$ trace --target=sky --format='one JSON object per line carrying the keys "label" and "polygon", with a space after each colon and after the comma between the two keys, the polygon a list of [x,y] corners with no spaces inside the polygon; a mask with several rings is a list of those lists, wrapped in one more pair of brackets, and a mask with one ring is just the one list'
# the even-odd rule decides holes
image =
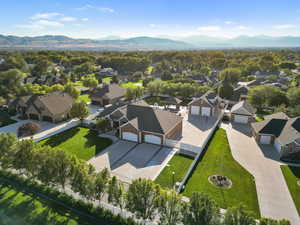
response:
{"label": "sky", "polygon": [[181,37],[199,35],[205,35],[217,37],[232,37],[243,35],[300,36],[300,0],[108,0],[104,1],[100,0],[54,0],[50,1],[40,0],[0,0],[0,34],[24,36],[55,35],[66,35],[75,38],[90,38],[95,39],[110,36],[119,36],[125,38],[139,36],[172,37]]}

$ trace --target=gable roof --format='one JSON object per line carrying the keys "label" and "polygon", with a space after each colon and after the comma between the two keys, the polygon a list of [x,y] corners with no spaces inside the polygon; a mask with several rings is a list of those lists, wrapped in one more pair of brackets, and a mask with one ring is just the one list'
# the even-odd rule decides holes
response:
{"label": "gable roof", "polygon": [[103,87],[101,88],[97,88],[92,95],[93,96],[97,97],[101,97],[105,96],[110,99],[119,98],[125,96],[126,92],[126,89],[116,84],[111,84],[107,85],[103,85]]}
{"label": "gable roof", "polygon": [[277,112],[279,113],[275,113],[270,115],[264,116],[265,121],[266,120],[273,119],[289,119],[289,117],[283,112]]}
{"label": "gable roof", "polygon": [[256,111],[254,107],[245,101],[241,101],[237,103],[231,108],[231,113],[245,115],[252,116],[254,115]]}
{"label": "gable roof", "polygon": [[217,104],[220,98],[218,96],[215,92],[211,91],[208,91],[200,97],[198,98],[196,98],[189,103],[189,105],[200,100],[206,101],[205,102],[213,107]]}
{"label": "gable roof", "polygon": [[239,101],[241,96],[243,95],[247,95],[249,90],[250,89],[246,86],[240,86],[236,88],[235,88],[233,92],[233,94],[230,98],[229,100],[233,101],[237,101],[235,102]]}

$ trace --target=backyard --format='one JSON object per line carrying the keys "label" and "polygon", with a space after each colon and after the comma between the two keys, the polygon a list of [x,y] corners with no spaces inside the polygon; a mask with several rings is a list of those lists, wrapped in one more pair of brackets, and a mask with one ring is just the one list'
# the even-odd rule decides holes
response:
{"label": "backyard", "polygon": [[298,185],[297,182],[300,182],[300,171],[300,167],[285,166],[281,166],[281,169],[286,181],[288,187],[294,202],[297,209],[299,216],[300,214],[300,197],[299,199],[300,193],[300,183]]}
{"label": "backyard", "polygon": [[[209,143],[195,169],[188,181],[182,195],[190,196],[194,192],[203,192],[211,196],[217,203],[220,207],[225,209],[229,207],[236,206],[243,204],[247,210],[252,211],[256,217],[260,216],[254,177],[238,163],[233,159],[227,138],[226,133],[224,129],[218,129]],[[208,179],[212,175],[224,175],[232,181],[232,186],[229,188],[220,188],[210,183]]]}
{"label": "backyard", "polygon": [[0,114],[0,127],[3,127],[14,123],[16,122],[18,122],[12,119],[10,119],[10,117],[8,113],[4,112],[1,111]]}
{"label": "backyard", "polygon": [[59,225],[83,225],[98,224],[87,217],[82,217],[70,211],[55,203],[48,200],[45,200],[36,195],[32,193],[29,194],[24,192],[17,185],[16,187],[2,183],[0,185],[0,224],[7,225],[50,225],[54,224]]}
{"label": "backyard", "polygon": [[107,147],[112,144],[112,140],[105,138],[101,138],[97,136],[97,132],[86,128],[79,127],[75,127],[55,135],[43,140],[39,143],[42,145],[50,145],[48,146],[59,148],[77,156],[80,159],[84,160],[88,160],[100,152]]}
{"label": "backyard", "polygon": [[[173,184],[174,183],[182,181],[183,178],[190,166],[193,161],[193,159],[182,155],[177,154],[173,156],[173,158],[169,161],[168,165],[167,165],[156,179],[155,182],[159,184],[163,187],[165,187],[172,188]],[[173,171],[174,173],[174,181],[173,180]]]}
{"label": "backyard", "polygon": [[142,81],[140,80],[136,82],[132,82],[122,83],[121,86],[125,88],[133,87],[142,86]]}
{"label": "backyard", "polygon": [[82,100],[87,103],[91,102],[91,100],[89,94],[82,94],[84,95],[80,95],[78,98],[79,101],[83,101]]}

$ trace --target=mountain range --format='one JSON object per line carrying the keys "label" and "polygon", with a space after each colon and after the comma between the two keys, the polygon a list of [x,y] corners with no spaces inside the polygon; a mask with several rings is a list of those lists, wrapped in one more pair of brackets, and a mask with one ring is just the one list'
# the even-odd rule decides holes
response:
{"label": "mountain range", "polygon": [[260,35],[262,36],[240,36],[233,38],[227,38],[204,36],[198,35],[200,36],[175,37],[170,36],[154,37],[137,37],[124,39],[117,36],[110,36],[99,39],[76,39],[65,36],[57,35],[48,35],[32,37],[25,37],[0,35],[0,49],[59,49],[82,50],[117,50],[119,51],[124,50],[128,51],[139,50],[187,50],[211,48],[248,48],[295,47],[300,47],[300,37],[288,36],[276,37]]}

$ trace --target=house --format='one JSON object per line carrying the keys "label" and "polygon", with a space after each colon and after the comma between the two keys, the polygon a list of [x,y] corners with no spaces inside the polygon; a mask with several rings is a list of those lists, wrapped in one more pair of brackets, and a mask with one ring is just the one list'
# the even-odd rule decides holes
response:
{"label": "house", "polygon": [[244,82],[238,82],[238,85],[241,86],[251,87],[255,86],[260,85],[261,82],[258,80],[255,79],[250,81]]}
{"label": "house", "polygon": [[118,72],[111,68],[103,68],[102,70],[101,68],[98,74],[99,79],[100,78],[107,77],[112,77],[114,75],[118,75]]}
{"label": "house", "polygon": [[289,118],[285,113],[278,113],[266,116],[264,121],[253,123],[251,124],[252,128],[253,135],[258,143],[265,145],[273,145],[280,154],[281,156],[285,156],[292,153],[299,152],[300,150],[300,117],[293,118]]}
{"label": "house", "polygon": [[256,109],[251,105],[245,101],[241,101],[237,103],[232,107],[230,112],[231,116],[231,121],[238,123],[242,123],[245,124],[250,123],[255,121],[255,115]]}
{"label": "house", "polygon": [[104,106],[110,104],[114,104],[124,98],[126,93],[126,89],[116,84],[102,84],[104,85],[100,88],[97,88],[91,91],[91,98],[92,104],[94,104]]}
{"label": "house", "polygon": [[152,107],[142,100],[137,102],[120,106],[116,104],[109,107],[100,113],[100,117],[106,117],[110,119],[114,128],[118,129],[120,138],[125,140],[137,142],[139,143],[144,142],[154,144],[163,145],[167,139],[179,139],[182,135],[182,118],[174,113]]}
{"label": "house", "polygon": [[193,99],[188,105],[188,108],[189,114],[193,115],[208,116],[217,116],[219,113],[221,108],[221,100],[217,94],[211,91],[209,91],[205,93],[205,94],[198,98]]}
{"label": "house", "polygon": [[18,113],[24,118],[36,120],[41,120],[51,122],[59,122],[64,120],[70,117],[70,111],[74,101],[72,97],[68,94],[64,92],[55,92],[42,95],[33,95],[20,97],[16,99],[9,104],[9,109],[14,110]]}
{"label": "house", "polygon": [[233,90],[233,93],[230,99],[228,100],[233,104],[234,104],[240,101],[246,100],[249,89],[247,86],[239,86]]}

